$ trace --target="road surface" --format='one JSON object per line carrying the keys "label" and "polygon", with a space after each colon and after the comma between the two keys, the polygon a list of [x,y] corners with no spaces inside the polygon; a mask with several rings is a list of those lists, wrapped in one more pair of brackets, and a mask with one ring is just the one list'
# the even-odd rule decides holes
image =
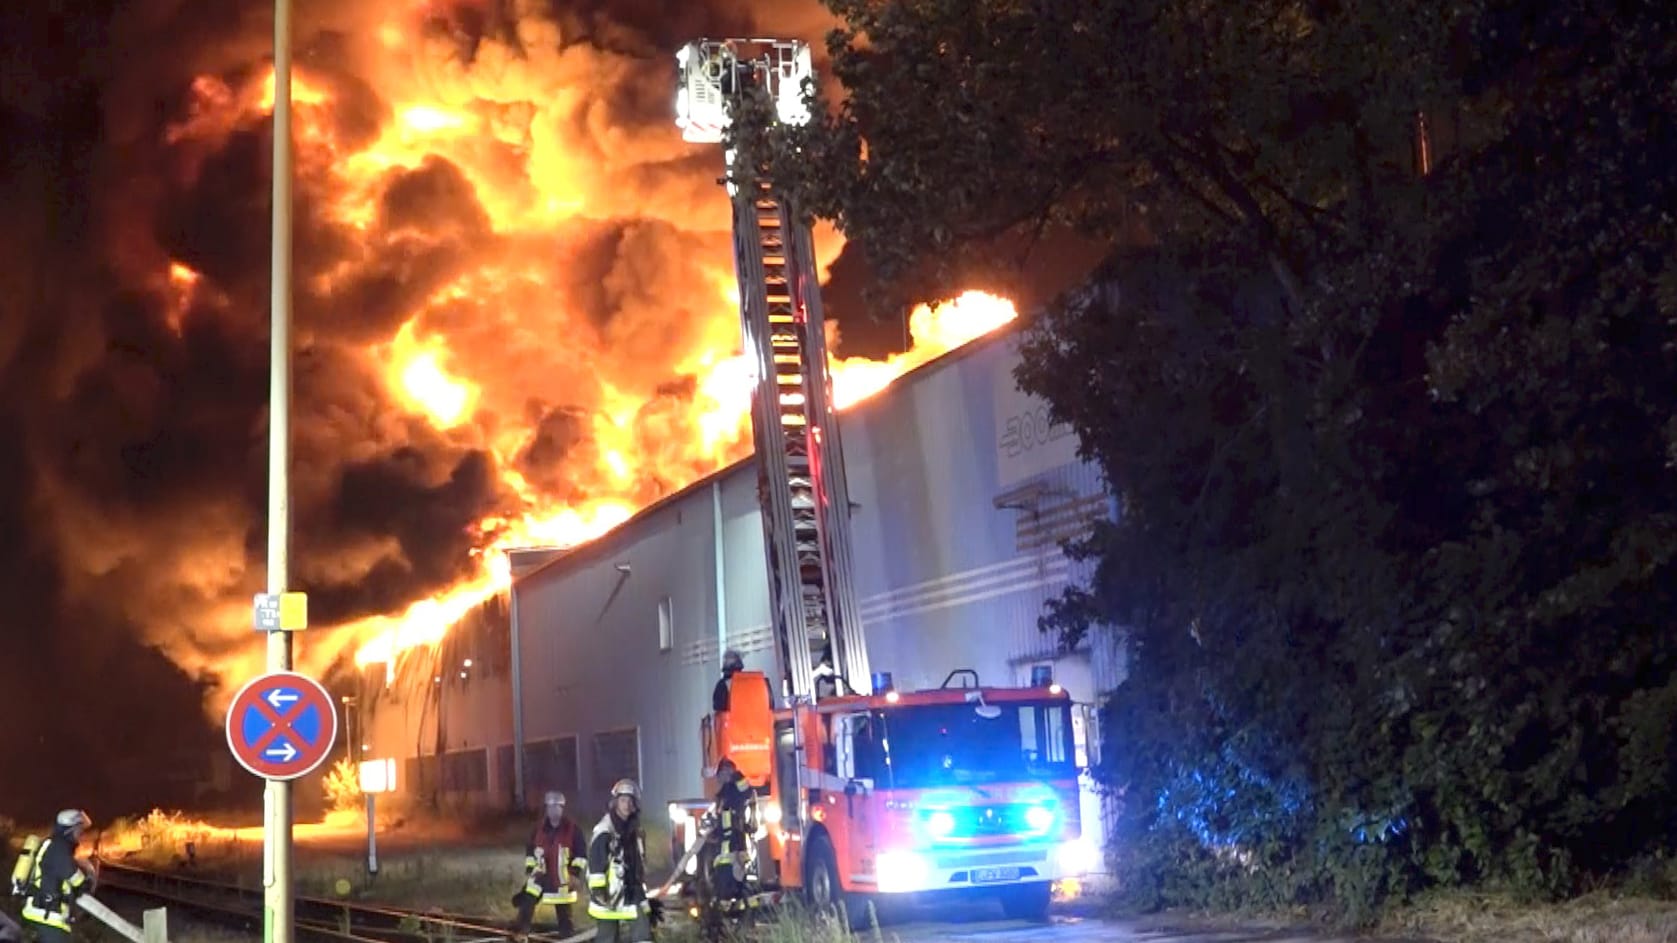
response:
{"label": "road surface", "polygon": [[[1001,919],[987,913],[975,913],[965,919],[941,910],[933,914],[904,914],[880,927],[878,939],[886,943],[1352,943],[1377,943],[1371,940],[1350,935],[1337,935],[1306,929],[1290,929],[1256,926],[1245,929],[1215,930],[1173,928],[1164,923],[1105,919],[1091,915],[1056,915],[1048,925]],[[869,930],[856,934],[863,943],[871,943],[875,939]]]}

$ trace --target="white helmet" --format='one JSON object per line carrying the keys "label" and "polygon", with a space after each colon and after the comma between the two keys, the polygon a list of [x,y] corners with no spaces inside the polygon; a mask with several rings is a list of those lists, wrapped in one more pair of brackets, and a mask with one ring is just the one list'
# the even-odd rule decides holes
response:
{"label": "white helmet", "polygon": [[610,797],[614,800],[620,796],[628,796],[635,800],[637,806],[640,801],[640,790],[634,779],[624,778],[617,781],[612,787]]}
{"label": "white helmet", "polygon": [[77,809],[66,809],[59,812],[56,817],[55,822],[58,827],[68,830],[84,830],[92,826],[91,818],[84,811]]}
{"label": "white helmet", "polygon": [[562,791],[554,790],[544,793],[544,805],[557,805],[562,807],[566,805],[566,796]]}

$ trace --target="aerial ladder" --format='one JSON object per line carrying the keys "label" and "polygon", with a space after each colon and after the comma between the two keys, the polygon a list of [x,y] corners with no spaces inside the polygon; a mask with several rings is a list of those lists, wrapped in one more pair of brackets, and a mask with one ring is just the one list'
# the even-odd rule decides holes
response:
{"label": "aerial ladder", "polygon": [[734,249],[744,349],[755,365],[752,420],[770,596],[775,672],[787,704],[810,703],[827,694],[871,694],[869,662],[853,581],[849,498],[833,399],[813,238],[810,227],[772,182],[748,176],[756,162],[739,153],[727,130],[749,95],[767,95],[779,124],[802,125],[810,119],[804,88],[814,78],[810,50],[802,41],[773,39],[700,39],[678,51],[677,125],[689,143],[725,143],[725,184],[732,203]]}
{"label": "aerial ladder", "polygon": [[[688,142],[724,145],[724,184],[730,199],[743,348],[753,367],[752,423],[769,593],[773,664],[771,677],[749,672],[736,675],[733,709],[705,717],[702,724],[708,793],[717,787],[714,765],[724,754],[737,761],[755,787],[777,792],[770,810],[797,809],[801,803],[782,804],[788,795],[803,796],[811,762],[818,763],[824,748],[809,710],[828,696],[870,695],[873,685],[852,574],[850,504],[833,395],[812,231],[785,194],[753,173],[758,164],[728,133],[740,111],[754,96],[766,96],[779,125],[800,125],[811,119],[804,92],[813,75],[810,50],[804,42],[778,39],[699,39],[678,50],[677,125]],[[798,834],[804,814],[794,810],[753,862],[746,883],[754,889],[800,884],[799,844],[786,845],[787,829]],[[700,897],[714,900],[708,867],[694,861],[703,849],[715,849],[717,809],[702,813],[707,801],[685,801],[696,830],[674,829],[675,882],[691,871],[702,875]],[[738,685],[746,674],[759,692],[746,698],[766,708],[778,680],[778,721],[759,711],[754,722],[742,718]],[[790,755],[773,760],[769,722],[791,734]],[[706,905],[703,921],[714,932],[718,908]],[[750,894],[752,901],[779,896],[774,892]]]}
{"label": "aerial ladder", "polygon": [[[850,506],[832,390],[812,232],[786,194],[758,175],[762,162],[728,131],[752,99],[772,106],[771,127],[802,125],[812,119],[805,95],[813,74],[809,47],[798,40],[703,40],[678,51],[677,123],[688,142],[724,144],[744,347],[756,367],[752,417],[774,641],[773,674],[738,671],[730,684],[728,706],[700,720],[707,794],[720,796],[722,759],[753,789],[756,814],[745,857],[723,849],[721,798],[670,802],[674,872],[659,894],[680,886],[706,939],[728,939],[726,922],[745,918],[793,891],[859,927],[869,898],[927,891],[959,894],[981,885],[994,892],[1009,914],[1041,918],[1049,908],[1051,882],[1078,871],[1065,857],[1080,835],[1070,698],[1047,674],[1023,688],[984,687],[972,669],[955,669],[936,690],[898,691],[887,672],[871,672],[852,576]],[[945,789],[956,775],[978,776],[986,788]],[[928,744],[948,753],[927,767]],[[982,854],[983,867],[960,855]]]}

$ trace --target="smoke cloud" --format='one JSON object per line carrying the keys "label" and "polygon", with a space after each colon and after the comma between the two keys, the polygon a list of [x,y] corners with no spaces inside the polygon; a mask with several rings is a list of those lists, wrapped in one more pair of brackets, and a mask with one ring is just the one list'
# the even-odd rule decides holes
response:
{"label": "smoke cloud", "polygon": [[[399,2],[301,0],[296,13],[297,121],[293,576],[312,597],[303,666],[320,669],[360,641],[337,626],[392,613],[470,577],[499,520],[602,499],[642,502],[711,468],[725,442],[697,448],[704,392],[697,375],[736,346],[726,207],[715,150],[683,145],[671,122],[673,49],[695,35],[781,33],[818,41],[830,22],[815,0],[670,4],[645,0]],[[65,12],[8,3],[0,25],[0,393],[1,657],[6,695],[0,811],[28,815],[102,799],[121,810],[188,801],[202,757],[223,749],[208,719],[261,661],[249,603],[264,581],[268,374],[270,5],[264,0],[104,0]]]}

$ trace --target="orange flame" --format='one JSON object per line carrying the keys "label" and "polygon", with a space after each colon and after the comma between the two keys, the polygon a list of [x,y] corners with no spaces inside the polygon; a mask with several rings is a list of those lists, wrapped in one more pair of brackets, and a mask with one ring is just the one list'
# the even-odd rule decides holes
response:
{"label": "orange flame", "polygon": [[[412,304],[389,339],[365,352],[396,404],[444,434],[493,455],[502,482],[519,504],[476,524],[474,575],[436,597],[312,637],[303,658],[316,664],[352,651],[357,666],[386,665],[405,649],[434,645],[476,604],[505,589],[511,581],[505,551],[522,546],[573,546],[599,537],[633,515],[635,509],[749,452],[750,361],[738,353],[737,291],[724,241],[718,238],[728,214],[712,173],[687,178],[642,166],[677,166],[690,154],[673,125],[656,131],[612,126],[604,91],[639,85],[652,73],[642,60],[563,41],[556,24],[525,1],[512,39],[481,36],[470,59],[461,58],[452,39],[423,29],[423,9],[411,9],[356,38],[356,75],[376,90],[382,109],[368,109],[364,92],[299,67],[292,73],[297,176],[316,198],[326,221],[361,235],[368,247],[352,247],[350,258],[315,276],[314,292],[331,295],[366,275],[355,249],[404,242],[471,249],[464,266],[436,278],[440,287]],[[631,294],[657,277],[651,270],[698,272],[658,304],[672,306],[661,324],[588,325],[578,301],[555,288],[557,233],[579,231],[600,221],[643,221],[645,229],[686,233],[686,243],[630,232],[664,255],[602,275],[604,291]],[[835,398],[842,408],[874,394],[902,373],[1014,319],[1008,300],[976,291],[911,313],[912,349],[881,362],[852,357],[833,361]],[[201,76],[193,81],[184,115],[165,134],[181,146],[185,173],[237,131],[252,127],[272,111],[275,83],[271,69],[232,84],[226,76]],[[578,403],[580,434],[588,441],[565,455],[565,474],[573,477],[564,499],[519,471],[534,431],[533,403]],[[399,175],[445,161],[470,188],[478,217],[451,209],[417,221],[393,215],[384,195]],[[248,595],[212,606],[211,623],[249,637]],[[646,333],[657,354],[657,378],[626,376],[642,360],[614,330]],[[212,288],[181,264],[171,266],[166,278],[183,316],[193,294]],[[825,229],[817,233],[823,269],[839,252],[841,240]],[[692,387],[675,395],[655,391],[658,384],[687,377]]]}
{"label": "orange flame", "polygon": [[168,290],[171,302],[167,315],[167,322],[172,331],[178,335],[183,330],[185,318],[195,299],[198,286],[201,280],[200,274],[185,265],[175,262],[169,265],[167,278]]}
{"label": "orange flame", "polygon": [[458,425],[465,419],[478,397],[478,389],[474,383],[455,377],[446,372],[443,365],[448,355],[446,343],[438,337],[423,344],[415,340],[413,323],[409,322],[399,331],[391,346],[391,366],[387,382],[409,407],[423,414],[440,428],[446,429]]}
{"label": "orange flame", "polygon": [[883,361],[874,361],[863,358],[846,358],[833,364],[834,399],[840,409],[875,395],[897,377],[926,363],[944,353],[962,346],[1013,321],[1018,315],[1012,301],[981,291],[969,290],[951,301],[916,307],[909,315],[909,332],[913,342],[909,350]]}

